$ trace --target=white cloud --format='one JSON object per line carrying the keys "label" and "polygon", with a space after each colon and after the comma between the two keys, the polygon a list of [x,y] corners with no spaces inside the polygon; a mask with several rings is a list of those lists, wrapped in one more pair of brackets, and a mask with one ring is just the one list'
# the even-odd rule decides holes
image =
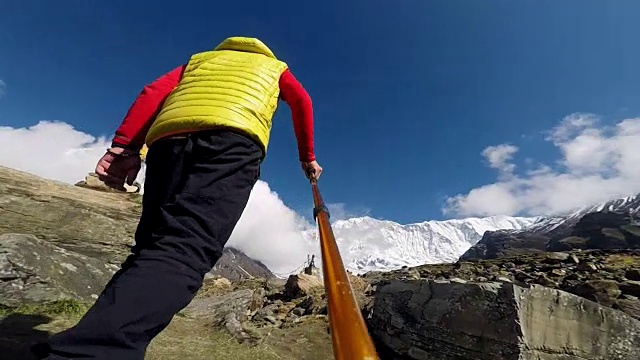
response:
{"label": "white cloud", "polygon": [[[640,152],[637,147],[640,142],[640,118],[626,119],[611,127],[601,126],[597,116],[590,114],[573,114],[563,119],[560,124],[550,131],[546,139],[559,149],[561,158],[558,162],[559,170],[554,170],[552,165],[542,164],[521,174],[502,175],[516,169],[511,159],[517,148],[511,145],[500,145],[487,148],[482,154],[488,159],[490,167],[500,170],[500,175],[496,182],[475,188],[465,194],[460,194],[448,199],[444,212],[461,216],[486,216],[498,214],[515,215],[536,215],[565,213],[587,204],[595,203],[640,192]],[[526,164],[534,164],[533,160],[527,159]]]}
{"label": "white cloud", "polygon": [[[0,165],[11,167],[47,178],[73,184],[81,180],[90,172],[94,171],[96,163],[110,144],[110,138],[93,136],[75,129],[69,124],[62,122],[41,121],[35,126],[24,128],[0,127],[0,143],[2,147],[0,154]],[[319,246],[312,245],[304,240],[300,230],[316,225],[309,223],[284,204],[275,192],[270,189],[267,183],[259,180],[251,195],[247,207],[227,244],[237,248],[253,258],[261,261],[274,272],[278,274],[287,274],[299,268],[306,260],[307,254],[314,253],[319,254]],[[144,167],[138,177],[138,181],[144,182]]]}
{"label": "white cloud", "polygon": [[0,164],[49,178],[69,183],[75,183],[81,180],[90,172],[94,171],[96,162],[110,145],[110,139],[103,137],[98,138],[77,130],[70,125],[62,122],[42,121],[35,126],[24,128],[0,127],[0,143],[2,147],[0,154]]}
{"label": "white cloud", "polygon": [[0,78],[0,98],[2,98],[6,93],[6,83],[2,80]]}
{"label": "white cloud", "polygon": [[246,208],[231,237],[228,244],[241,250],[251,257],[261,261],[276,274],[287,274],[299,268],[307,260],[307,255],[312,253],[320,254],[319,246],[313,246],[303,239],[301,231],[316,225],[309,223],[302,217],[283,203],[276,193],[272,191],[267,183],[263,181],[258,181],[252,192]]}
{"label": "white cloud", "polygon": [[370,212],[370,210],[366,208],[358,209],[349,209],[345,203],[327,203],[326,205],[329,212],[331,221],[343,220],[356,217],[360,217],[368,215]]}
{"label": "white cloud", "polygon": [[506,144],[495,146],[490,146],[483,150],[482,155],[486,158],[489,163],[490,167],[498,170],[503,175],[507,175],[512,173],[515,169],[515,165],[509,162],[512,158],[514,154],[519,150],[516,146]]}

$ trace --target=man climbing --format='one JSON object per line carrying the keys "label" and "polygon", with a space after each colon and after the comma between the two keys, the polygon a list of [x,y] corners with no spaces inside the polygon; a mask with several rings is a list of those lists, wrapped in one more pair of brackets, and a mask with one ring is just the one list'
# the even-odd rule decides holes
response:
{"label": "man climbing", "polygon": [[107,285],[92,307],[76,326],[51,337],[46,345],[33,348],[42,360],[69,359],[142,360],[150,341],[167,326],[175,314],[188,305],[201,286],[204,277],[218,260],[247,203],[250,193],[260,174],[260,165],[266,155],[274,113],[280,97],[290,106],[302,169],[308,178],[317,179],[323,170],[315,160],[313,141],[313,115],[311,99],[284,62],[278,60],[267,46],[256,38],[232,37],[224,40],[213,50],[192,55],[188,63],[171,71],[144,87],[117,130],[111,146],[96,166],[96,172],[104,182],[115,188],[122,188],[124,183],[132,184],[141,167],[140,152],[146,142],[146,175],[143,210],[135,235],[135,244],[130,255]]}

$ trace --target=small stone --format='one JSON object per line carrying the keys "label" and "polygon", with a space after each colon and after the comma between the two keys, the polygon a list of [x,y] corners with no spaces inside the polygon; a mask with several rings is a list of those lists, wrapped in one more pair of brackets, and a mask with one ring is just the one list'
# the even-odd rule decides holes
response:
{"label": "small stone", "polygon": [[548,287],[553,288],[557,287],[557,283],[554,282],[544,275],[543,275],[538,278],[535,281],[537,284]]}
{"label": "small stone", "polygon": [[585,271],[590,272],[599,270],[595,264],[588,262],[590,263],[581,263],[575,268],[580,271]]}
{"label": "small stone", "polygon": [[517,271],[514,276],[515,280],[522,283],[529,283],[530,281],[534,279],[534,277],[525,272],[521,271]]}
{"label": "small stone", "polygon": [[251,303],[249,307],[249,310],[254,311],[256,311],[264,306],[264,301],[266,293],[266,291],[262,288],[258,288],[253,292]]}
{"label": "small stone", "polygon": [[552,271],[551,269],[551,274],[558,277],[561,277],[566,275],[566,271],[562,269],[553,269]]}
{"label": "small stone", "polygon": [[509,283],[513,282],[511,280],[511,279],[504,277],[503,278],[502,276],[497,278],[497,281]]}
{"label": "small stone", "polygon": [[635,281],[640,281],[640,269],[634,269],[626,271],[625,276],[627,279]]}
{"label": "small stone", "polygon": [[575,254],[571,254],[571,258],[574,263],[576,264],[580,263],[580,262],[576,255]]}
{"label": "small stone", "polygon": [[306,296],[301,302],[296,305],[296,307],[303,309],[306,313],[310,313],[312,310],[314,306],[314,300],[312,296]]}
{"label": "small stone", "polygon": [[292,313],[297,316],[303,316],[305,314],[306,310],[302,308],[298,307],[297,307],[292,310]]}
{"label": "small stone", "polygon": [[579,280],[580,277],[579,276],[577,273],[572,273],[568,274],[565,278],[567,280]]}
{"label": "small stone", "polygon": [[640,281],[636,281],[630,280],[620,284],[619,283],[619,287],[623,294],[629,295],[637,297],[640,297]]}
{"label": "small stone", "polygon": [[605,306],[612,306],[616,300],[623,292],[621,286],[614,281],[610,280],[591,280],[584,283],[581,283],[566,290],[572,293],[585,298],[596,302]]}
{"label": "small stone", "polygon": [[561,252],[551,252],[546,255],[546,259],[543,261],[550,264],[556,264],[560,263],[569,259],[569,254]]}

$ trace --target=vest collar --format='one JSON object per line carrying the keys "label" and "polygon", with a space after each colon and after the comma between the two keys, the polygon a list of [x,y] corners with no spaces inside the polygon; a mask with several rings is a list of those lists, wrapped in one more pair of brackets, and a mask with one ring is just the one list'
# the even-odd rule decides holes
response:
{"label": "vest collar", "polygon": [[214,49],[214,51],[221,50],[228,50],[248,52],[261,54],[271,58],[277,59],[274,54],[263,42],[256,38],[242,37],[229,37],[223,41],[218,45]]}

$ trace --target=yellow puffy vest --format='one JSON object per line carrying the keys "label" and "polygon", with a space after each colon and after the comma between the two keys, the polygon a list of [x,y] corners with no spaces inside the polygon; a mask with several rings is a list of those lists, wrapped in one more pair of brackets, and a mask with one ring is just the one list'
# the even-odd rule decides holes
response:
{"label": "yellow puffy vest", "polygon": [[277,59],[268,47],[256,38],[232,37],[225,40],[213,50],[192,55],[186,67],[181,81],[168,97],[147,134],[146,141],[148,146],[158,139],[168,136],[215,128],[225,128],[245,134],[256,141],[266,154],[272,123],[272,118],[277,108],[280,91],[279,86],[280,75],[287,69],[287,64]]}

